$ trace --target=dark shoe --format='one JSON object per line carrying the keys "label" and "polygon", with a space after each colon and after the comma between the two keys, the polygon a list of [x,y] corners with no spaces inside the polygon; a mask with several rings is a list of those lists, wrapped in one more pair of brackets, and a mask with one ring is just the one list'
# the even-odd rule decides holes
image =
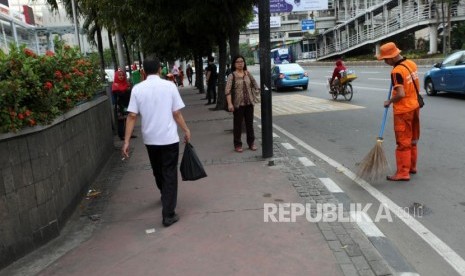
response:
{"label": "dark shoe", "polygon": [[176,214],[171,217],[168,217],[163,219],[163,222],[162,222],[165,227],[168,227],[175,223],[179,220],[179,216]]}
{"label": "dark shoe", "polygon": [[132,134],[130,138],[137,138],[139,136],[133,135]]}
{"label": "dark shoe", "polygon": [[254,144],[253,143],[250,147],[249,145],[249,149],[253,151],[256,151],[257,150],[257,146]]}
{"label": "dark shoe", "polygon": [[211,103],[212,102],[208,102],[204,105],[210,105]]}

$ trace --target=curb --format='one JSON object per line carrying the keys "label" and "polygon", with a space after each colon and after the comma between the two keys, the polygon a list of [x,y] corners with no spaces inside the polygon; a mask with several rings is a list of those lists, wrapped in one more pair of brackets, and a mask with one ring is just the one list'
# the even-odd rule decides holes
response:
{"label": "curb", "polygon": [[351,200],[348,196],[323,170],[318,168],[313,161],[309,159],[309,155],[316,159],[312,153],[304,153],[293,145],[288,133],[274,124],[274,131],[279,132],[282,136],[273,133],[274,141],[274,164],[280,167],[281,171],[287,174],[296,191],[306,203],[314,204],[321,203],[342,204],[344,217],[362,216],[366,218],[361,221],[353,222],[318,222],[318,226],[335,257],[344,275],[419,275],[415,270],[405,259],[395,246],[377,227],[371,220],[366,213],[358,212],[354,213],[350,211],[349,207]]}

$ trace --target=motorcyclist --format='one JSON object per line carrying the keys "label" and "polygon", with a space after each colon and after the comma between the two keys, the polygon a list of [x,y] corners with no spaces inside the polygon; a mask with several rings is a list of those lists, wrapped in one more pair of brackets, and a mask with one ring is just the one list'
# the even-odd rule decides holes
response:
{"label": "motorcyclist", "polygon": [[347,69],[344,65],[342,60],[340,59],[339,58],[336,62],[336,65],[333,71],[333,73],[331,79],[329,79],[329,83],[331,90],[330,88],[330,93],[333,93],[334,87],[338,86],[340,83],[340,79],[343,72],[347,70]]}

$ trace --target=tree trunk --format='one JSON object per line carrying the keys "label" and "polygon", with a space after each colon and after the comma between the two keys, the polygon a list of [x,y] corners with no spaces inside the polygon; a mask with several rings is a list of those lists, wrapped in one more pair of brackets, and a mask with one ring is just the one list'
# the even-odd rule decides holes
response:
{"label": "tree trunk", "polygon": [[232,61],[234,58],[235,57],[240,54],[239,45],[239,40],[240,32],[238,29],[230,32],[229,40],[230,54],[230,60]]}
{"label": "tree trunk", "polygon": [[132,71],[131,64],[132,64],[131,60],[130,56],[131,58],[130,52],[126,38],[126,36],[122,35],[123,44],[125,49],[126,59],[127,65],[128,63],[129,76],[131,76]]}
{"label": "tree trunk", "polygon": [[105,78],[105,70],[104,72],[105,66],[105,61],[104,56],[103,43],[102,38],[101,29],[97,22],[96,23],[97,44],[100,61],[101,77],[102,80],[106,79]]}
{"label": "tree trunk", "polygon": [[218,41],[219,55],[219,65],[218,84],[216,110],[225,110],[227,109],[227,105],[225,95],[225,68],[227,57],[227,46],[226,39],[221,37]]}
{"label": "tree trunk", "polygon": [[204,86],[203,75],[203,68],[202,55],[200,54],[196,54],[195,59],[196,64],[195,66],[196,68],[195,73],[196,77],[195,84],[198,89],[200,94],[205,93]]}
{"label": "tree trunk", "polygon": [[118,68],[118,65],[117,60],[116,53],[114,48],[113,39],[111,32],[108,30],[109,45],[112,59],[115,72]]}

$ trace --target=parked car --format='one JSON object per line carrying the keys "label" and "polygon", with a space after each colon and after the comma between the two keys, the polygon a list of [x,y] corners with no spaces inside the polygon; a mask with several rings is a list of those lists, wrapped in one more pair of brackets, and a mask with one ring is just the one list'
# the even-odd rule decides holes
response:
{"label": "parked car", "polygon": [[286,64],[277,64],[272,68],[271,73],[271,84],[273,89],[274,87],[277,91],[285,87],[301,87],[305,90],[307,90],[308,86],[309,79],[308,74],[299,64],[295,63],[288,63]]}
{"label": "parked car", "polygon": [[432,96],[437,94],[437,92],[441,91],[457,93],[465,93],[465,51],[460,51],[447,56],[442,62],[434,64],[433,68],[426,72],[424,78],[424,88],[428,96]]}

